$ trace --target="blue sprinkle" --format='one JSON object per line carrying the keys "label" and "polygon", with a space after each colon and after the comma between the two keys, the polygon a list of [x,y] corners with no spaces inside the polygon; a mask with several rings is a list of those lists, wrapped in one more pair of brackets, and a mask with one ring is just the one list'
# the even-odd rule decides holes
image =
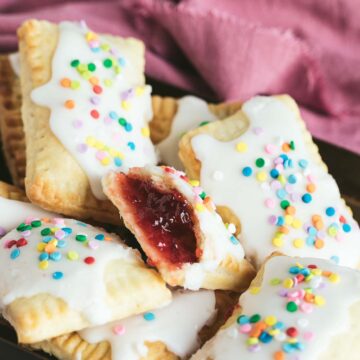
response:
{"label": "blue sprinkle", "polygon": [[312,235],[316,235],[317,233],[317,229],[315,227],[311,226],[310,225],[307,229],[308,234]]}
{"label": "blue sprinkle", "polygon": [[290,176],[289,174],[288,181],[290,184],[295,184],[297,181],[297,179],[295,175],[291,174]]}
{"label": "blue sprinkle", "polygon": [[339,227],[338,223],[335,223],[335,222],[331,224],[330,227],[335,227],[333,228],[339,229]]}
{"label": "blue sprinkle", "polygon": [[12,251],[10,255],[11,260],[12,259],[16,259],[20,254],[20,250],[17,248],[13,250]]}
{"label": "blue sprinkle", "polygon": [[122,166],[122,161],[119,157],[115,157],[114,160],[114,162],[115,166],[120,167]]}
{"label": "blue sprinkle", "polygon": [[298,164],[299,164],[300,167],[304,169],[308,166],[308,161],[304,159],[301,159]]}
{"label": "blue sprinkle", "polygon": [[39,261],[49,260],[47,259],[49,259],[49,255],[45,252],[42,252],[39,256]]}
{"label": "blue sprinkle", "polygon": [[312,197],[309,193],[305,193],[302,197],[302,201],[305,203],[310,203],[312,201]]}
{"label": "blue sprinkle", "polygon": [[121,58],[118,58],[118,62],[120,66],[125,66],[126,65],[126,61],[123,57],[119,57]]}
{"label": "blue sprinkle", "polygon": [[135,143],[133,142],[128,142],[128,144],[127,144],[130,149],[134,151],[135,149]]}
{"label": "blue sprinkle", "polygon": [[330,217],[334,215],[335,215],[335,209],[332,207],[328,207],[325,212],[326,212],[326,215]]}
{"label": "blue sprinkle", "polygon": [[117,113],[114,111],[112,111],[109,113],[109,117],[114,120],[116,120],[118,117]]}
{"label": "blue sprinkle", "polygon": [[65,227],[61,229],[68,234],[68,235],[72,233],[72,229],[70,228]]}
{"label": "blue sprinkle", "polygon": [[270,172],[270,176],[275,179],[279,176],[279,171],[276,169],[272,169]]}
{"label": "blue sprinkle", "polygon": [[54,261],[58,261],[60,260],[62,256],[60,252],[54,252],[50,254],[50,259]]}
{"label": "blue sprinkle", "polygon": [[242,171],[242,174],[247,177],[251,176],[252,172],[252,168],[250,167],[244,167]]}
{"label": "blue sprinkle", "polygon": [[279,321],[279,322],[276,323],[273,327],[276,329],[283,329],[284,327],[284,323]]}
{"label": "blue sprinkle", "polygon": [[83,222],[79,221],[75,222],[80,226],[85,227],[87,227],[87,224]]}
{"label": "blue sprinkle", "polygon": [[293,161],[294,160],[290,159],[288,161],[288,167],[293,168]]}
{"label": "blue sprinkle", "polygon": [[97,234],[95,237],[96,240],[103,241],[105,238],[106,237],[102,234]]}
{"label": "blue sprinkle", "polygon": [[230,241],[235,245],[238,245],[239,243],[238,239],[233,235],[230,237]]}
{"label": "blue sprinkle", "polygon": [[53,239],[53,237],[51,236],[44,236],[42,241],[45,243],[47,243]]}
{"label": "blue sprinkle", "polygon": [[300,273],[305,276],[311,275],[309,274],[311,273],[310,269],[306,268],[304,268],[300,270]]}
{"label": "blue sprinkle", "polygon": [[249,317],[245,315],[242,315],[237,318],[237,323],[241,325],[248,324],[249,322]]}
{"label": "blue sprinkle", "polygon": [[285,154],[281,154],[280,156],[284,161],[288,160],[288,156]]}
{"label": "blue sprinkle", "polygon": [[282,345],[282,349],[287,353],[291,353],[295,351],[295,349],[291,344],[287,343],[286,343]]}
{"label": "blue sprinkle", "polygon": [[143,316],[146,321],[153,321],[155,318],[155,314],[151,312],[145,312]]}
{"label": "blue sprinkle", "polygon": [[285,221],[284,217],[280,216],[279,216],[277,220],[277,221],[276,225],[279,226],[280,226],[284,225]]}
{"label": "blue sprinkle", "polygon": [[306,243],[308,246],[313,246],[315,242],[315,237],[313,236],[309,236],[308,238],[307,236]]}
{"label": "blue sprinkle", "polygon": [[302,351],[302,349],[303,351],[305,347],[303,343],[299,342],[295,343],[294,342],[293,347],[294,347],[298,350]]}
{"label": "blue sprinkle", "polygon": [[290,268],[289,271],[291,274],[295,274],[295,275],[299,273],[300,272],[300,268],[296,266],[294,266]]}
{"label": "blue sprinkle", "polygon": [[287,194],[287,192],[283,189],[278,189],[276,193],[278,198],[281,199],[285,199],[285,198]]}
{"label": "blue sprinkle", "polygon": [[340,258],[338,256],[334,255],[330,257],[330,260],[334,262],[335,264],[339,264]]}
{"label": "blue sprinkle", "polygon": [[271,335],[264,331],[260,334],[259,340],[264,343],[269,343],[274,338]]}
{"label": "blue sprinkle", "polygon": [[125,130],[128,132],[131,132],[133,128],[133,126],[129,123],[127,122],[125,126]]}
{"label": "blue sprinkle", "polygon": [[346,232],[350,232],[351,230],[351,226],[348,224],[346,223],[342,225],[343,231]]}
{"label": "blue sprinkle", "polygon": [[58,240],[57,246],[58,248],[62,248],[66,247],[67,243],[65,240]]}
{"label": "blue sprinkle", "polygon": [[92,48],[91,47],[91,51],[95,53],[96,53],[100,52],[100,48],[98,47],[94,48],[96,47]]}
{"label": "blue sprinkle", "polygon": [[52,274],[53,279],[57,280],[61,280],[59,279],[63,278],[63,273],[59,271],[55,272]]}

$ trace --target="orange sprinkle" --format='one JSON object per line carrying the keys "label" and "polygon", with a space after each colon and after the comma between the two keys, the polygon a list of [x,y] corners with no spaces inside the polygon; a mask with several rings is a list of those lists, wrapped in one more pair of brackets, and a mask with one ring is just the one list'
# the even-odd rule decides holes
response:
{"label": "orange sprinkle", "polygon": [[202,255],[203,252],[202,249],[198,248],[195,250],[196,259],[197,257],[199,259]]}
{"label": "orange sprinkle", "polygon": [[45,252],[49,253],[53,253],[56,249],[55,245],[53,244],[48,243],[45,247],[45,249],[44,247]]}
{"label": "orange sprinkle", "polygon": [[320,230],[324,228],[324,224],[322,220],[318,220],[314,222],[314,227],[318,230]]}
{"label": "orange sprinkle", "polygon": [[278,351],[274,353],[274,360],[285,360],[285,355],[283,351]]}
{"label": "orange sprinkle", "polygon": [[314,295],[310,293],[306,293],[304,297],[304,300],[309,303],[313,303],[314,301],[315,296]]}
{"label": "orange sprinkle", "polygon": [[285,226],[281,226],[279,229],[279,233],[280,232],[284,234],[288,234],[289,233],[289,229]]}
{"label": "orange sprinkle", "polygon": [[65,103],[65,107],[68,109],[73,109],[75,106],[75,102],[72,100],[66,100]]}
{"label": "orange sprinkle", "polygon": [[322,274],[324,277],[328,277],[332,275],[332,272],[324,270],[323,269]]}
{"label": "orange sprinkle", "polygon": [[318,221],[323,219],[322,218],[320,215],[319,215],[313,215],[312,218],[313,225],[314,224]]}
{"label": "orange sprinkle", "polygon": [[62,78],[60,82],[61,86],[62,86],[66,88],[70,87],[71,85],[71,80],[68,78],[63,78],[63,80]]}
{"label": "orange sprinkle", "polygon": [[324,247],[324,241],[320,239],[316,239],[315,242],[315,244],[314,244],[317,249],[320,249]]}
{"label": "orange sprinkle", "polygon": [[296,213],[296,209],[295,207],[290,205],[290,206],[287,207],[285,211],[286,213],[286,214],[290,215],[294,215]]}
{"label": "orange sprinkle", "polygon": [[90,78],[89,81],[92,85],[97,85],[99,84],[99,80],[98,78],[93,76],[93,77]]}
{"label": "orange sprinkle", "polygon": [[284,143],[282,146],[282,150],[285,152],[289,152],[291,149],[289,144],[288,143]]}
{"label": "orange sprinkle", "polygon": [[314,193],[316,191],[316,187],[315,184],[311,183],[307,185],[306,188],[309,193]]}
{"label": "orange sprinkle", "polygon": [[105,236],[104,240],[107,241],[112,241],[112,238],[108,236]]}

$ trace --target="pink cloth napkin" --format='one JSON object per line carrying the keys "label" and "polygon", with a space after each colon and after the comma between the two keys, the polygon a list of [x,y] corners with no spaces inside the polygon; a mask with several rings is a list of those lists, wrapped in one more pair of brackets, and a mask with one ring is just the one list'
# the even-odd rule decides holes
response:
{"label": "pink cloth napkin", "polygon": [[147,44],[147,74],[155,79],[169,83],[201,96],[223,100],[246,99],[257,94],[289,93],[300,104],[302,112],[310,130],[314,136],[356,152],[360,154],[360,7],[356,0],[330,0],[324,1],[302,0],[293,1],[275,0],[200,0],[167,1],[163,0],[114,0],[92,1],[36,0],[20,1],[0,0],[0,50],[5,51],[16,49],[16,27],[27,18],[48,19],[54,21],[84,19],[94,30],[141,38]]}

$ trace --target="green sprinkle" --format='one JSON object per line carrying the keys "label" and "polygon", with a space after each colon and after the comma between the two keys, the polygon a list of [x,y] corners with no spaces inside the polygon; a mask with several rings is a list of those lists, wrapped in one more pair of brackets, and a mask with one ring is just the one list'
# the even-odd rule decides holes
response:
{"label": "green sprinkle", "polygon": [[113,62],[112,61],[110,58],[108,58],[104,60],[103,63],[104,67],[108,68],[112,67]]}
{"label": "green sprinkle", "polygon": [[290,204],[288,200],[285,200],[281,201],[280,205],[282,209],[285,209],[290,206]]}
{"label": "green sprinkle", "polygon": [[262,168],[265,164],[265,160],[262,158],[257,158],[255,163],[257,167]]}
{"label": "green sprinkle", "polygon": [[75,60],[71,61],[71,65],[72,67],[76,67],[79,66],[80,62],[78,59],[73,59]]}
{"label": "green sprinkle", "polygon": [[290,148],[293,150],[295,150],[295,145],[294,141],[290,141]]}
{"label": "green sprinkle", "polygon": [[199,127],[204,126],[210,123],[209,121],[204,121],[200,123],[199,126]]}
{"label": "green sprinkle", "polygon": [[270,285],[275,286],[280,284],[281,283],[281,279],[277,278],[274,278],[270,280]]}
{"label": "green sprinkle", "polygon": [[76,235],[76,240],[80,242],[85,242],[87,239],[87,235],[79,234]]}
{"label": "green sprinkle", "polygon": [[126,119],[124,118],[119,118],[118,121],[121,126],[125,126],[127,123]]}
{"label": "green sprinkle", "polygon": [[89,63],[87,67],[89,71],[94,72],[96,69],[96,65],[93,63]]}
{"label": "green sprinkle", "polygon": [[298,306],[295,302],[291,301],[289,302],[288,302],[286,307],[287,311],[292,312],[296,312],[298,310]]}
{"label": "green sprinkle", "polygon": [[203,192],[199,195],[202,200],[204,200],[206,197],[207,196],[205,192]]}
{"label": "green sprinkle", "polygon": [[71,82],[71,88],[75,90],[79,88],[80,88],[80,82],[76,80],[75,80]]}
{"label": "green sprinkle", "polygon": [[255,314],[251,316],[249,320],[251,322],[249,323],[254,323],[258,322],[261,318],[262,317],[258,314]]}
{"label": "green sprinkle", "polygon": [[31,222],[31,226],[34,228],[37,228],[41,226],[42,224],[43,223],[39,220],[35,220]]}
{"label": "green sprinkle", "polygon": [[47,236],[51,234],[51,229],[49,228],[45,228],[41,230],[41,235],[43,236]]}
{"label": "green sprinkle", "polygon": [[24,230],[26,226],[26,224],[25,223],[21,223],[17,228],[17,231],[21,232],[24,231]]}

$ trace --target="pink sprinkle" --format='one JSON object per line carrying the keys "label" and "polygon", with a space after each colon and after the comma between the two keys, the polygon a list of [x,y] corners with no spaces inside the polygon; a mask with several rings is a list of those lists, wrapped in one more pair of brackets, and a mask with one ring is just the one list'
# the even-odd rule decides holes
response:
{"label": "pink sprinkle", "polygon": [[305,290],[304,289],[300,289],[298,290],[299,296],[300,298],[304,298],[305,294]]}
{"label": "pink sprinkle", "polygon": [[283,164],[283,159],[280,157],[278,157],[274,159],[274,164]]}
{"label": "pink sprinkle", "polygon": [[25,221],[26,224],[31,224],[32,220],[33,221],[38,219],[32,216],[30,216],[26,218]]}
{"label": "pink sprinkle", "polygon": [[200,195],[202,193],[202,189],[199,187],[193,187],[193,191],[196,195]]}
{"label": "pink sprinkle", "polygon": [[255,127],[254,129],[253,127],[253,131],[255,135],[260,135],[264,132],[263,128],[259,127]]}
{"label": "pink sprinkle", "polygon": [[297,202],[299,201],[301,197],[299,193],[295,193],[295,192],[291,194],[290,193],[290,198],[293,202]]}
{"label": "pink sprinkle", "polygon": [[9,239],[5,241],[3,245],[3,248],[6,248],[4,249],[8,248],[8,243],[9,245],[10,241],[13,241]]}
{"label": "pink sprinkle", "polygon": [[86,144],[78,144],[76,148],[77,148],[77,151],[81,153],[85,153],[87,151],[88,147]]}
{"label": "pink sprinkle", "polygon": [[283,164],[276,164],[275,169],[279,171],[280,173],[283,172],[284,168]]}
{"label": "pink sprinkle", "polygon": [[27,237],[31,235],[31,231],[29,230],[27,230],[23,232],[20,234],[24,237]]}
{"label": "pink sprinkle", "polygon": [[113,333],[116,335],[123,335],[125,332],[125,327],[122,325],[117,325],[113,327]]}
{"label": "pink sprinkle", "polygon": [[315,335],[313,332],[309,331],[307,333],[306,331],[303,335],[303,337],[306,341],[310,341],[313,340],[313,339]]}
{"label": "pink sprinkle", "polygon": [[89,42],[90,47],[95,48],[99,47],[100,45],[99,41],[97,40],[93,40]]}
{"label": "pink sprinkle", "polygon": [[95,250],[98,249],[99,245],[99,242],[94,240],[90,240],[88,243],[88,245],[91,249]]}
{"label": "pink sprinkle", "polygon": [[265,206],[268,208],[274,208],[275,206],[275,201],[273,199],[269,198],[265,200]]}
{"label": "pink sprinkle", "polygon": [[287,298],[294,299],[299,298],[300,296],[299,292],[297,291],[291,291],[293,292],[289,292],[287,296],[289,297]]}
{"label": "pink sprinkle", "polygon": [[273,154],[276,150],[276,146],[272,144],[269,144],[265,145],[265,152],[269,154]]}
{"label": "pink sprinkle", "polygon": [[243,324],[245,325],[241,325],[239,329],[239,332],[242,333],[246,333],[250,332],[252,327],[251,326],[250,324]]}
{"label": "pink sprinkle", "polygon": [[270,184],[272,189],[274,190],[278,190],[282,187],[280,182],[278,180],[274,180],[270,182],[272,183]]}
{"label": "pink sprinkle", "polygon": [[300,306],[300,310],[305,313],[308,314],[312,312],[313,310],[313,306],[311,304],[307,303],[302,303]]}
{"label": "pink sprinkle", "polygon": [[275,225],[277,222],[277,217],[275,215],[271,215],[268,220],[271,225]]}
{"label": "pink sprinkle", "polygon": [[96,154],[96,158],[101,161],[102,160],[106,157],[106,153],[103,151],[97,151]]}
{"label": "pink sprinkle", "polygon": [[55,238],[59,240],[63,239],[65,237],[66,233],[62,230],[57,230],[55,233]]}
{"label": "pink sprinkle", "polygon": [[112,119],[108,116],[107,115],[104,119],[104,123],[107,125],[110,125],[112,123]]}
{"label": "pink sprinkle", "polygon": [[344,240],[344,236],[341,234],[337,233],[337,235],[335,237],[336,241],[341,242]]}
{"label": "pink sprinkle", "polygon": [[78,129],[82,127],[83,126],[83,122],[80,120],[74,120],[73,123],[74,128]]}
{"label": "pink sprinkle", "polygon": [[314,175],[310,174],[306,177],[307,179],[310,183],[315,183],[316,181],[316,179]]}
{"label": "pink sprinkle", "polygon": [[294,191],[294,186],[288,183],[285,185],[285,191],[286,189],[287,193],[292,194]]}
{"label": "pink sprinkle", "polygon": [[54,218],[53,220],[54,224],[61,226],[65,225],[65,220],[62,218]]}

